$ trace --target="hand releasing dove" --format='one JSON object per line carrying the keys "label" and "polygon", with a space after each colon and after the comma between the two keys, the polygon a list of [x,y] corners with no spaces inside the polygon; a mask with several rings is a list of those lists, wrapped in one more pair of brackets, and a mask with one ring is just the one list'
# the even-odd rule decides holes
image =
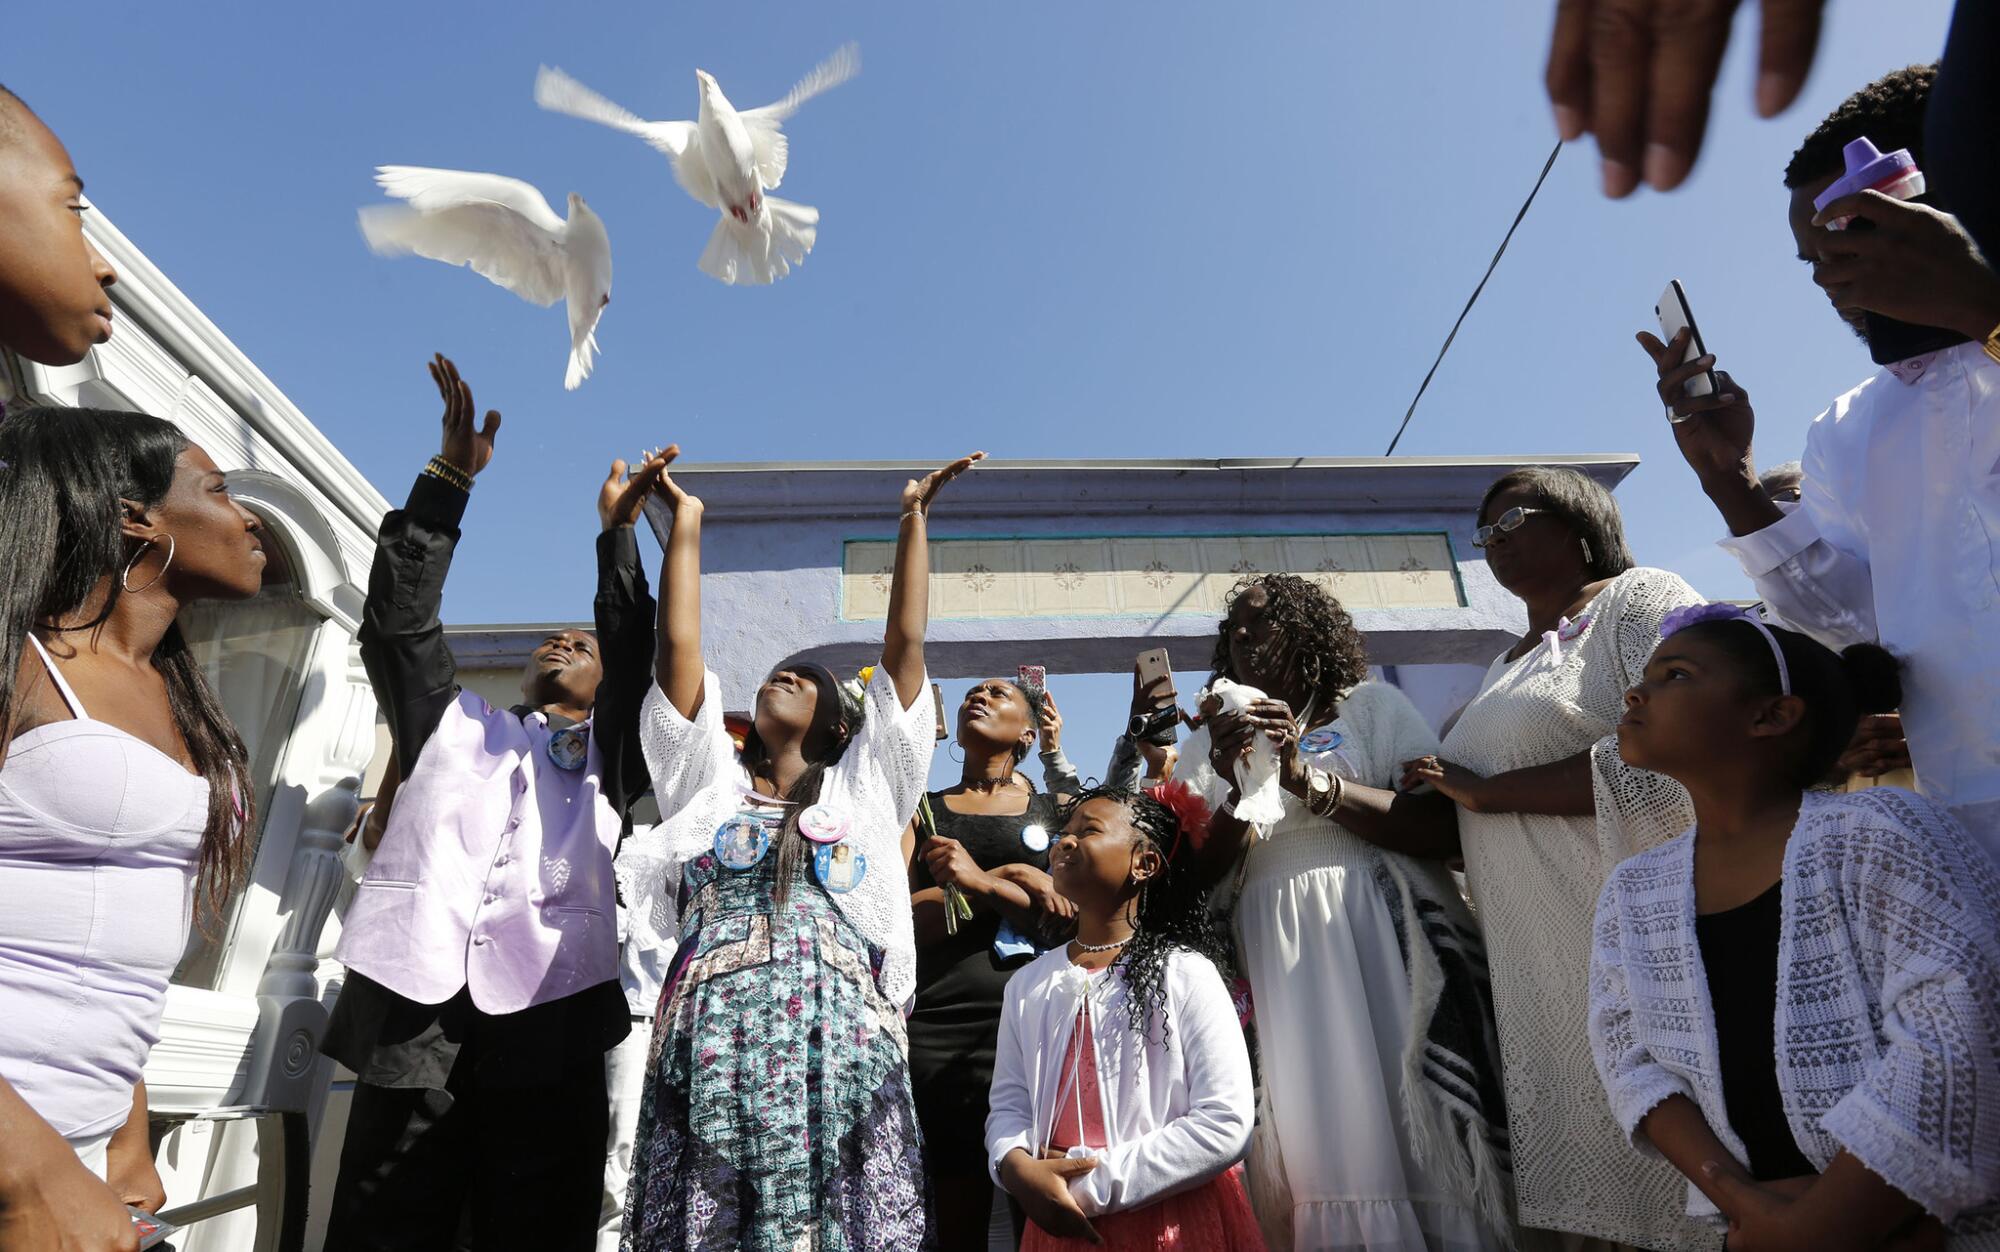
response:
{"label": "hand releasing dove", "polygon": [[406,166],[384,166],[377,169],[377,182],[388,195],[408,201],[408,205],[380,205],[360,209],[359,226],[373,251],[382,255],[408,253],[470,267],[491,281],[542,307],[566,299],[572,343],[564,387],[573,391],[590,375],[597,346],[593,331],[610,297],[612,270],[608,236],[602,222],[578,194],[570,193],[568,221],[558,218],[538,190],[520,180],[493,174]]}
{"label": "hand releasing dove", "polygon": [[818,210],[765,194],[781,184],[788,162],[788,142],[781,125],[807,100],[852,78],[859,70],[858,47],[848,43],[808,74],[779,102],[738,113],[710,74],[698,69],[699,107],[697,121],[647,121],[594,92],[558,69],[542,67],[536,81],[536,100],[540,107],[636,134],[671,159],[677,182],[697,201],[722,214],[698,263],[700,269],[723,282],[767,284],[787,275],[815,246]]}

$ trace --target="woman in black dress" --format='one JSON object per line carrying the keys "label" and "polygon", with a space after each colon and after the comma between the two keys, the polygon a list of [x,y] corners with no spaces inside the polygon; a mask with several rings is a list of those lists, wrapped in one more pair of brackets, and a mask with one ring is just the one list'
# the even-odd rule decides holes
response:
{"label": "woman in black dress", "polygon": [[1012,971],[1044,948],[1066,939],[1074,908],[1056,893],[1047,872],[1048,850],[1059,825],[1056,799],[1038,791],[1017,768],[1036,743],[1042,722],[1042,693],[998,677],[973,686],[959,709],[956,738],[965,762],[958,785],[929,795],[911,831],[910,876],[918,958],[916,1002],[908,1021],[910,1064],[941,1248],[983,1249],[994,1196],[984,1156],[984,1129],[1003,991]]}

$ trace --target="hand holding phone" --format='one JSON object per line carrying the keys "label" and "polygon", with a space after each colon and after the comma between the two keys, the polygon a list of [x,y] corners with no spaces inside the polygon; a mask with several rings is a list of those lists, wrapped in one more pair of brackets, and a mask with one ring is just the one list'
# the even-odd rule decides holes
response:
{"label": "hand holding phone", "polygon": [[934,682],[930,684],[933,701],[936,726],[935,739],[941,742],[951,737],[951,731],[947,718],[940,684]]}
{"label": "hand holding phone", "polygon": [[[1683,365],[1707,354],[1707,349],[1695,321],[1682,284],[1677,280],[1671,280],[1655,308],[1663,343],[1671,344],[1682,330],[1688,331],[1688,342],[1682,358]],[[1720,385],[1711,369],[1689,379],[1684,385],[1685,394],[1692,397],[1704,397],[1717,394]],[[1670,414],[1670,420],[1677,424],[1687,419],[1682,416]]]}
{"label": "hand holding phone", "polygon": [[1181,718],[1177,705],[1177,694],[1173,689],[1171,664],[1166,648],[1157,648],[1141,653],[1135,660],[1134,691],[1128,733],[1132,738],[1162,746],[1174,743],[1177,738],[1177,725]]}
{"label": "hand holding phone", "polygon": [[177,1231],[179,1227],[141,1209],[127,1205],[133,1226],[140,1239],[139,1246],[142,1251],[156,1247]]}

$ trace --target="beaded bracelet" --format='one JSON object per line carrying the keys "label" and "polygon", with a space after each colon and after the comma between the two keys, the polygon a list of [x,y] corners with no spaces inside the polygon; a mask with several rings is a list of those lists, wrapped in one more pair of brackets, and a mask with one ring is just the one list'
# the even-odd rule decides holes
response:
{"label": "beaded bracelet", "polygon": [[473,477],[464,470],[439,456],[434,456],[427,462],[423,472],[463,491],[469,493],[473,485]]}

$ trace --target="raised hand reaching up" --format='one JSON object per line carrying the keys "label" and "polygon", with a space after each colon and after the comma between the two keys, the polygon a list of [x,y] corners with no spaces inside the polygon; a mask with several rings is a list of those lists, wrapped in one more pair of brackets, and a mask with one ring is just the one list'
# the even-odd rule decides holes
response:
{"label": "raised hand reaching up", "polygon": [[906,514],[913,512],[926,516],[933,501],[942,487],[962,474],[986,457],[986,452],[980,451],[958,459],[918,480],[914,479],[907,482],[902,493],[902,506]]}
{"label": "raised hand reaching up", "polygon": [[645,499],[658,489],[666,467],[678,454],[677,445],[649,453],[627,478],[628,465],[622,458],[612,462],[608,476],[600,490],[597,505],[602,529],[629,528],[635,525],[642,511]]}
{"label": "raised hand reaching up", "polygon": [[472,393],[453,362],[439,353],[428,365],[444,403],[440,457],[470,476],[477,476],[493,457],[495,439],[502,420],[498,410],[488,410],[482,425],[475,426]]}

